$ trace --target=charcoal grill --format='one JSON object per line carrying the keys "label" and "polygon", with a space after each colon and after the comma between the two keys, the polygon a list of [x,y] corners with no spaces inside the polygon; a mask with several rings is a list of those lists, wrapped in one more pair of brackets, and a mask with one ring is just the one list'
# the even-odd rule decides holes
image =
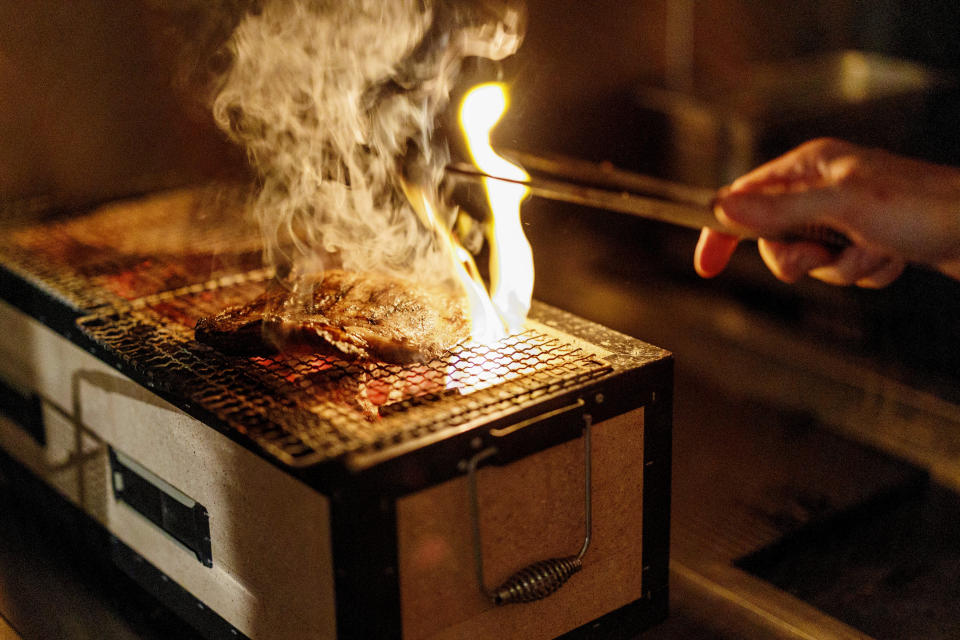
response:
{"label": "charcoal grill", "polygon": [[[537,302],[524,331],[493,345],[457,346],[431,362],[402,365],[314,356],[227,356],[192,339],[196,319],[258,296],[273,273],[255,267],[256,243],[234,225],[157,250],[157,238],[143,237],[153,214],[189,223],[205,200],[194,192],[156,195],[60,218],[15,223],[0,243],[0,279],[7,364],[0,366],[11,415],[23,417],[25,405],[40,407],[29,438],[9,420],[0,423],[0,444],[13,463],[57,490],[81,517],[110,532],[112,560],[146,585],[176,583],[180,597],[197,604],[181,613],[211,637],[501,637],[505,628],[524,638],[624,636],[665,616],[666,594],[672,358],[665,351]],[[551,554],[561,558],[577,550],[584,535],[584,494],[594,537],[580,572],[554,594],[537,602],[499,607],[482,595],[483,581],[497,582]],[[584,485],[584,434],[589,424],[595,448],[585,458],[594,478]],[[121,243],[97,233],[114,214]],[[478,467],[479,492],[467,490],[467,467]],[[474,552],[483,553],[487,577],[474,575]],[[484,530],[482,549],[473,549],[472,527]]]}

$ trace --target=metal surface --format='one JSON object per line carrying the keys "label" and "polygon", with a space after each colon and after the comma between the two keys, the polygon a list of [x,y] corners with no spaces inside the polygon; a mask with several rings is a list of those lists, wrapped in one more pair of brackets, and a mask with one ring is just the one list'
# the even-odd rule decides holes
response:
{"label": "metal surface", "polygon": [[[526,331],[491,346],[457,347],[433,362],[404,366],[305,356],[250,358],[227,356],[193,340],[196,319],[258,296],[273,273],[249,268],[260,261],[258,241],[243,224],[219,224],[232,216],[230,211],[206,211],[224,204],[208,192],[173,192],[62,215],[47,214],[10,222],[0,240],[0,294],[5,300],[82,347],[179,408],[276,464],[298,470],[297,475],[323,492],[358,474],[384,483],[400,493],[457,475],[456,464],[466,453],[472,428],[502,429],[550,411],[568,401],[574,390],[603,384],[612,400],[599,409],[605,416],[631,410],[644,401],[631,393],[632,378],[656,378],[668,364],[669,353],[536,302]],[[570,421],[560,416],[561,428],[537,426],[502,441],[501,456],[522,456],[573,437]],[[199,235],[181,233],[201,218]]]}
{"label": "metal surface", "polygon": [[[468,460],[462,461],[460,466],[467,473],[470,498],[470,511],[474,560],[477,582],[482,594],[497,605],[532,602],[545,598],[558,590],[576,573],[582,569],[582,561],[590,546],[592,535],[592,468],[591,433],[592,417],[586,413],[583,418],[585,498],[584,503],[584,540],[578,553],[574,556],[541,560],[533,563],[517,571],[496,588],[491,590],[485,586],[477,482],[477,468],[480,463],[497,455],[497,449],[493,447],[482,450]],[[584,407],[582,398],[576,404],[556,410],[561,412]],[[526,426],[520,423],[517,428]]]}
{"label": "metal surface", "polygon": [[745,64],[730,82],[708,82],[684,86],[678,82],[665,87],[650,85],[638,87],[635,93],[636,109],[664,128],[662,160],[657,169],[672,179],[708,186],[727,184],[765,161],[813,137],[834,136],[867,145],[917,153],[916,138],[930,136],[932,131],[919,125],[927,100],[956,82],[948,76],[905,59],[894,58],[867,51],[841,50]]}

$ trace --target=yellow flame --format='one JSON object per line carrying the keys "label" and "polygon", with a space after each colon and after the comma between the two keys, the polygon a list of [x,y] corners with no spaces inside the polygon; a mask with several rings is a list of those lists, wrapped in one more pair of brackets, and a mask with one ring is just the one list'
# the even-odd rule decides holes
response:
{"label": "yellow flame", "polygon": [[425,191],[420,186],[403,180],[402,184],[405,194],[413,209],[425,226],[436,234],[445,249],[452,264],[454,273],[461,284],[467,299],[471,325],[471,342],[490,343],[505,337],[506,331],[488,294],[471,253],[465,249],[449,229],[440,221],[433,203]]}
{"label": "yellow flame", "polygon": [[[492,215],[489,231],[490,247],[491,299],[501,321],[511,333],[522,330],[529,309],[532,296],[534,273],[532,250],[522,230],[520,214],[521,204],[530,191],[526,186],[486,178],[484,182]],[[490,141],[490,133],[507,109],[507,95],[505,87],[500,83],[485,83],[472,88],[465,96],[460,111],[460,122],[464,132],[468,150],[476,166],[486,174],[517,180],[526,180],[530,177],[523,169],[500,156],[494,150]]]}
{"label": "yellow flame", "polygon": [[[531,248],[522,231],[520,219],[520,205],[529,192],[526,186],[484,179],[493,219],[488,227],[492,295],[489,295],[470,252],[464,248],[455,235],[439,218],[434,201],[420,185],[403,180],[402,184],[406,197],[424,225],[438,237],[466,294],[470,313],[472,342],[488,345],[522,329],[530,306],[533,284],[533,262]],[[477,167],[485,173],[517,180],[526,180],[528,176],[524,170],[494,153],[489,139],[490,133],[505,111],[508,103],[503,85],[493,83],[476,86],[467,94],[461,107],[460,118],[470,153]]]}

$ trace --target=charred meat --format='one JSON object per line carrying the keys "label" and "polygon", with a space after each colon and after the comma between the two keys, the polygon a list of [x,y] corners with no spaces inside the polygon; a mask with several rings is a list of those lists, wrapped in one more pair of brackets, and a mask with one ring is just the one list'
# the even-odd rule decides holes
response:
{"label": "charred meat", "polygon": [[404,279],[373,273],[359,273],[331,269],[313,286],[312,299],[297,309],[283,309],[290,292],[281,290],[269,291],[247,304],[229,308],[214,316],[201,318],[196,325],[195,338],[225,353],[241,355],[265,355],[282,350],[308,350],[357,359],[369,359],[405,363],[432,359],[469,336],[469,324],[464,300],[459,296],[422,287]]}

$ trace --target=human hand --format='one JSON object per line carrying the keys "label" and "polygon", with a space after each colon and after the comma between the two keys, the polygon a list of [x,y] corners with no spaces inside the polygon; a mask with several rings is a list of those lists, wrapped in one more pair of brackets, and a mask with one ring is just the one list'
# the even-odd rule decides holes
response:
{"label": "human hand", "polygon": [[[922,263],[960,280],[960,170],[831,139],[819,139],[808,142],[752,171],[719,192],[715,207],[716,218],[733,232],[748,231],[761,237],[757,244],[762,258],[777,278],[792,283],[806,274],[831,284],[877,288],[886,286],[900,275],[908,262]],[[713,277],[725,269],[740,237],[709,229],[703,229],[693,258],[696,270],[702,277]],[[833,228],[849,237],[853,244],[837,253],[820,244],[811,241],[781,242],[762,238],[788,236],[792,231],[813,225]]]}

